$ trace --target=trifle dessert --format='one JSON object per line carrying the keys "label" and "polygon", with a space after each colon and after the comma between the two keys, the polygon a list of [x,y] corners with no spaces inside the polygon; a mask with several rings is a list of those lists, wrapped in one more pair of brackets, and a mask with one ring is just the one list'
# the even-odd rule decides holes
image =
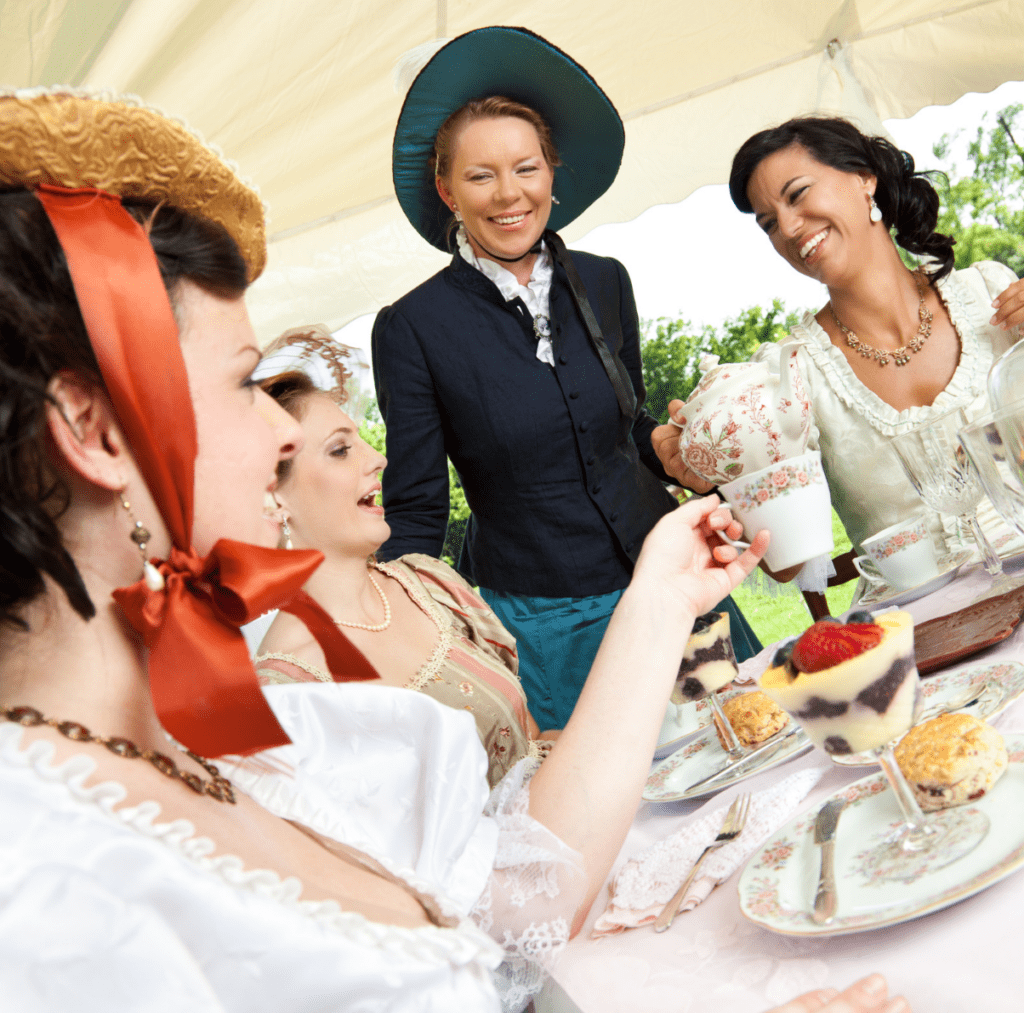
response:
{"label": "trifle dessert", "polygon": [[711,707],[714,725],[725,750],[732,758],[737,758],[744,752],[743,747],[724,714],[715,694],[735,678],[738,669],[730,634],[729,613],[713,611],[696,618],[681,662],[671,700],[676,703],[707,698]]}
{"label": "trifle dessert", "polygon": [[[796,719],[812,741],[834,756],[871,751],[892,789],[892,797],[879,803],[878,843],[857,855],[856,866],[847,871],[871,882],[911,883],[965,857],[984,839],[990,825],[987,815],[974,808],[949,809],[925,815],[893,752],[892,742],[912,726],[918,686],[911,615],[901,611],[873,617],[867,612],[855,612],[845,624],[832,620],[817,621],[797,640],[781,647],[760,681],[760,688]],[[890,831],[893,799],[902,815],[902,822]]]}
{"label": "trifle dessert", "polygon": [[782,646],[759,681],[760,688],[798,721],[812,741],[831,754],[845,754],[878,748],[906,731],[912,723],[919,675],[915,664],[912,616],[905,612],[886,613],[875,619],[868,612],[855,612],[845,624],[830,618],[815,623],[798,639]]}
{"label": "trifle dessert", "polygon": [[730,622],[728,613],[713,611],[700,616],[696,619],[684,653],[671,699],[676,704],[699,699],[725,686],[737,676],[738,668],[730,634]]}

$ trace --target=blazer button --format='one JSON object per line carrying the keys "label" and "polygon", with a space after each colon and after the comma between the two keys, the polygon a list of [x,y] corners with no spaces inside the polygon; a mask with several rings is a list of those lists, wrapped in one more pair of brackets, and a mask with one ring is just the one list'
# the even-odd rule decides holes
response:
{"label": "blazer button", "polygon": [[562,353],[559,357],[559,362],[564,365],[567,364],[568,360],[566,355]]}
{"label": "blazer button", "polygon": [[614,512],[610,515],[610,519],[613,523],[616,522],[619,516],[618,512]]}
{"label": "blazer button", "polygon": [[589,423],[586,421],[582,421],[579,426],[579,430],[582,432],[586,432],[589,428]]}
{"label": "blazer button", "polygon": [[577,391],[572,391],[569,395],[570,399],[577,399],[579,396],[579,392]]}
{"label": "blazer button", "polygon": [[588,457],[586,462],[587,466],[592,466],[596,463],[596,458],[593,456]]}

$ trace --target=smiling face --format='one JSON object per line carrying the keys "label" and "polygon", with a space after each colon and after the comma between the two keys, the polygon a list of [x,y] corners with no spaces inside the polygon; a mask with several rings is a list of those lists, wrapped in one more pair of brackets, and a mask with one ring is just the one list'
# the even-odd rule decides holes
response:
{"label": "smiling face", "polygon": [[875,192],[875,176],[844,172],[821,163],[799,144],[793,144],[763,158],[751,176],[746,190],[759,226],[766,232],[777,252],[800,272],[832,286],[856,271],[874,255],[873,246],[879,237],[888,238],[885,226],[875,226],[868,217],[870,196]]}
{"label": "smiling face", "polygon": [[195,464],[193,546],[204,557],[220,537],[271,547],[277,544],[280,526],[266,512],[266,494],[276,487],[275,469],[279,460],[292,456],[302,447],[302,427],[252,381],[251,375],[261,357],[243,299],[222,299],[209,294],[185,281],[178,287],[177,303],[181,325],[181,346],[188,376],[196,422],[198,450]]}
{"label": "smiling face", "polygon": [[337,554],[364,559],[381,546],[390,535],[383,508],[376,503],[381,488],[379,475],[387,459],[359,437],[357,425],[326,395],[318,393],[303,400],[301,424],[305,440],[278,492],[278,497],[289,513],[293,544],[297,548],[315,548],[328,554]]}
{"label": "smiling face", "polygon": [[439,194],[447,204],[459,208],[474,253],[489,259],[522,257],[537,242],[547,225],[551,209],[553,171],[544,156],[537,131],[532,124],[518,117],[504,116],[472,120],[459,132],[453,150],[451,169],[446,179],[437,181]]}

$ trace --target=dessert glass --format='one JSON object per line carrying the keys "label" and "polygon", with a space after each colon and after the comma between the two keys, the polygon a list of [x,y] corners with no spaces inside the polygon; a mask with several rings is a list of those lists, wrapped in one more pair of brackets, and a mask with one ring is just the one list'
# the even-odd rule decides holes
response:
{"label": "dessert glass", "polygon": [[[706,697],[712,710],[712,717],[725,745],[725,749],[730,758],[737,758],[744,755],[745,751],[728,719],[722,710],[716,692],[727,685],[739,674],[729,635],[729,613],[716,614],[716,620],[701,630],[696,629],[689,639],[672,697],[673,702],[695,701]],[[706,634],[711,633],[724,617],[722,640],[729,648],[724,657],[715,657],[711,663],[700,663],[702,653],[705,649],[702,644]],[[699,663],[696,668],[689,667],[695,662]]]}
{"label": "dessert glass", "polygon": [[913,723],[919,677],[914,659],[912,622],[905,612],[879,616],[876,621],[886,633],[880,645],[818,673],[799,674],[791,680],[776,663],[762,676],[759,688],[797,721],[812,741],[831,756],[863,752],[871,754],[882,768],[903,817],[901,823],[885,831],[873,847],[857,856],[857,867],[874,881],[913,882],[921,876],[959,860],[983,840],[989,828],[988,816],[974,808],[949,809],[923,814],[895,758],[894,747]]}

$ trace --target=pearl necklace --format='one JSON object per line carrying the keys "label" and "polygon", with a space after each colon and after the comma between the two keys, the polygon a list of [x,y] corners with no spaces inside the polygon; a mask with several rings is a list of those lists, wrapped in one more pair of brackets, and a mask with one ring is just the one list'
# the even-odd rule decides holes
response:
{"label": "pearl necklace", "polygon": [[847,327],[840,321],[830,302],[829,307],[830,313],[834,321],[844,335],[848,346],[863,357],[876,359],[880,366],[886,366],[892,357],[896,366],[903,366],[909,362],[910,354],[920,352],[931,333],[933,315],[926,305],[922,272],[914,272],[919,296],[919,327],[916,335],[904,345],[892,351],[881,349],[863,342]]}
{"label": "pearl necklace", "polygon": [[143,758],[168,778],[179,780],[197,794],[205,795],[218,801],[234,804],[236,800],[232,786],[213,763],[189,750],[184,751],[212,777],[207,781],[195,774],[181,769],[172,758],[156,750],[142,749],[126,738],[93,735],[88,728],[77,722],[48,718],[34,708],[26,706],[0,707],[0,718],[25,727],[47,725],[54,728],[66,738],[78,742],[100,743],[114,754],[125,759]]}
{"label": "pearl necklace", "polygon": [[386,630],[392,623],[392,614],[390,604],[383,589],[374,578],[368,570],[367,576],[380,598],[384,608],[384,622],[374,625],[363,623],[350,622],[336,619],[333,620],[336,625],[345,627],[365,630],[369,632],[380,632]]}

